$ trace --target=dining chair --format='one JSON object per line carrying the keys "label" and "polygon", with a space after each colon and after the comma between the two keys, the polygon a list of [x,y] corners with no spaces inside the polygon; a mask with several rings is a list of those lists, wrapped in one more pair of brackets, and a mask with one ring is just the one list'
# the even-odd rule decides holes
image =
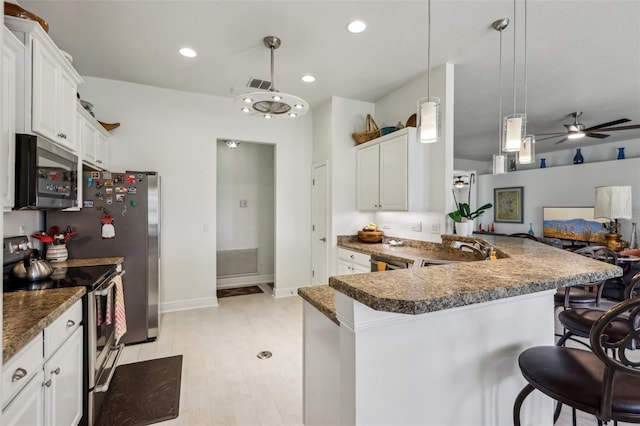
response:
{"label": "dining chair", "polygon": [[[528,348],[520,354],[518,361],[521,372],[528,383],[518,395],[514,403],[513,416],[514,425],[520,426],[520,411],[527,396],[536,389],[557,401],[573,408],[575,425],[575,409],[595,415],[599,424],[613,420],[615,425],[620,421],[635,423],[640,423],[640,362],[634,360],[629,354],[636,342],[640,341],[640,297],[634,297],[620,302],[600,316],[594,323],[589,336],[592,351],[561,346],[540,346]],[[559,412],[555,412],[554,421],[556,421]],[[618,356],[609,355],[615,352]]]}
{"label": "dining chair", "polygon": [[[565,287],[558,290],[554,297],[555,306],[565,308],[581,308],[597,306],[600,304],[602,293],[606,280],[602,280],[594,283],[586,283],[581,286]],[[617,265],[618,261],[617,253],[603,246],[587,246],[574,251],[574,253],[589,257],[612,264]],[[588,290],[589,287],[596,287],[595,293]]]}

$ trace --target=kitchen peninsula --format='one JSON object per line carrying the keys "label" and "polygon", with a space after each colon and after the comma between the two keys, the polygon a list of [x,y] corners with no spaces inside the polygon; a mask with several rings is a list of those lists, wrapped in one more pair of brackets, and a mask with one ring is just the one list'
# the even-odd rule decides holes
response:
{"label": "kitchen peninsula", "polygon": [[[305,424],[412,424],[451,425],[474,424],[510,424],[512,406],[518,392],[525,384],[517,365],[517,357],[526,347],[554,344],[554,293],[558,288],[622,276],[621,268],[557,249],[531,240],[496,236],[483,236],[483,241],[496,249],[499,255],[497,260],[465,262],[418,268],[330,277],[329,287],[299,289],[304,300],[304,388]],[[551,424],[552,403],[550,399],[535,394],[525,405],[524,424]],[[451,241],[473,242],[477,239],[442,235],[444,245]],[[366,247],[374,255],[375,244]],[[317,308],[316,300],[322,300],[321,309]],[[339,325],[330,319],[334,314]],[[336,311],[329,312],[333,302]]]}

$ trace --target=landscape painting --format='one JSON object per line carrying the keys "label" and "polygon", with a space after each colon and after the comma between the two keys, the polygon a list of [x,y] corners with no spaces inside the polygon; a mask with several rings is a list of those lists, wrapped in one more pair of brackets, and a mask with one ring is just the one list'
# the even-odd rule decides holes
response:
{"label": "landscape painting", "polygon": [[603,238],[606,231],[603,227],[603,223],[607,223],[608,219],[594,219],[594,207],[543,207],[543,233],[544,237],[587,242],[597,242]]}

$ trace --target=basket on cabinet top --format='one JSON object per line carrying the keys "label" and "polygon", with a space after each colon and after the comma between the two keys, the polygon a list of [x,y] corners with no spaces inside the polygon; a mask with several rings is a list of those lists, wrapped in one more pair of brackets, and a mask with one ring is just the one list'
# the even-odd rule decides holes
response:
{"label": "basket on cabinet top", "polygon": [[365,131],[361,132],[356,132],[352,133],[352,136],[357,143],[360,144],[370,141],[381,136],[381,132],[374,120],[371,114],[367,114],[365,122]]}

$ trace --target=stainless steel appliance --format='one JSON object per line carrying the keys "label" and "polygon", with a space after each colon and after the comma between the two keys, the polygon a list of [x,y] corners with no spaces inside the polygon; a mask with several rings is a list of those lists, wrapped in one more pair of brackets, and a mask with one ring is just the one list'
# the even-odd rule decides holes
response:
{"label": "stainless steel appliance", "polygon": [[10,272],[14,265],[23,261],[29,251],[27,236],[4,238],[3,283],[3,292],[39,290],[81,286],[85,287],[87,292],[83,298],[83,386],[85,390],[83,400],[83,416],[79,424],[90,426],[94,424],[124,345],[116,345],[114,322],[106,313],[115,311],[114,306],[115,301],[113,277],[119,273],[124,275],[124,271],[118,271],[115,265],[103,265],[80,267],[57,267],[51,276],[43,280],[27,281],[16,278]]}
{"label": "stainless steel appliance", "polygon": [[[154,340],[158,335],[159,300],[160,224],[160,176],[155,172],[128,171],[123,173],[107,172],[83,172],[83,208],[77,212],[47,211],[45,215],[46,227],[58,226],[60,230],[71,226],[78,234],[66,243],[70,259],[79,258],[125,256],[123,267],[127,272],[123,279],[125,305],[127,320],[127,332],[120,341],[126,344],[136,343]],[[109,232],[104,232],[107,225]]]}
{"label": "stainless steel appliance", "polygon": [[15,191],[15,204],[14,209],[38,209],[67,208],[77,206],[77,182],[78,156],[62,148],[43,138],[27,134],[16,134]]}

